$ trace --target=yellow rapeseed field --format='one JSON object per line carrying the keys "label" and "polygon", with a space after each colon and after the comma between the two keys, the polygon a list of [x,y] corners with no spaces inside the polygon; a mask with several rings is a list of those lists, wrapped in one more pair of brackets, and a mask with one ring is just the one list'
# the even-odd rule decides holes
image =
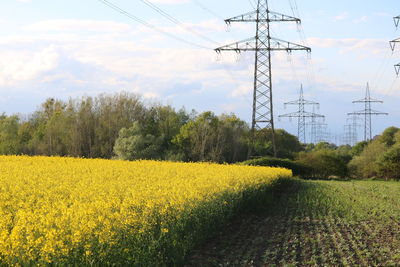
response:
{"label": "yellow rapeseed field", "polygon": [[204,239],[219,223],[223,222],[250,199],[268,188],[278,178],[291,176],[291,171],[275,168],[223,165],[203,163],[179,163],[148,161],[129,162],[94,159],[82,159],[50,157],[0,156],[0,265],[45,265],[49,264],[98,266],[111,265],[166,265],[177,264],[193,245]]}

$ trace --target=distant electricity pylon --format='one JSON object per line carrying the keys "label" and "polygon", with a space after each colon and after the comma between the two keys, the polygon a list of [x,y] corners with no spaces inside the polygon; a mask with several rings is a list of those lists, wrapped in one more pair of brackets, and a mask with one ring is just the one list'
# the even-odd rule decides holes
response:
{"label": "distant electricity pylon", "polygon": [[301,142],[306,143],[306,119],[309,118],[313,120],[317,118],[324,118],[324,116],[322,115],[317,114],[313,112],[308,112],[304,109],[306,105],[319,106],[319,103],[312,101],[304,100],[303,85],[301,85],[300,94],[299,99],[294,101],[288,102],[284,104],[286,109],[287,104],[288,105],[294,105],[298,106],[298,110],[297,112],[280,115],[279,118],[297,118],[298,120],[298,137]]}
{"label": "distant electricity pylon", "polygon": [[[254,142],[254,135],[255,129],[271,129],[272,135],[272,140],[274,156],[276,156],[276,147],[273,109],[272,92],[272,81],[271,52],[276,51],[285,51],[289,53],[295,50],[304,50],[311,52],[311,48],[297,44],[271,37],[270,31],[270,22],[292,22],[301,23],[300,19],[268,10],[268,0],[258,0],[257,10],[241,15],[225,20],[226,24],[229,25],[234,22],[256,22],[256,36],[252,38],[237,42],[214,49],[219,54],[223,51],[234,51],[239,54],[245,51],[255,51],[255,66],[254,83],[253,102],[252,125],[252,141]],[[249,158],[252,152],[249,150]]]}
{"label": "distant electricity pylon", "polygon": [[[396,50],[395,49],[396,43],[400,43],[400,38],[397,38],[397,39],[390,41],[390,43],[392,51]],[[398,28],[400,23],[400,16],[396,16],[398,17],[394,17],[394,21],[396,28]],[[398,64],[396,64],[395,67],[396,74],[399,75],[400,73],[400,63]]]}
{"label": "distant electricity pylon", "polygon": [[330,134],[328,130],[328,125],[327,123],[319,122],[317,125],[317,143],[324,142],[329,142],[330,138]]}
{"label": "distant electricity pylon", "polygon": [[[319,143],[320,137],[319,138],[320,134],[318,131],[318,128],[321,123],[325,120],[325,116],[321,117],[320,116],[319,114],[316,114],[316,107],[317,106],[313,105],[313,112],[312,110],[313,115],[311,117],[311,121],[305,125],[312,127],[311,128],[310,137],[311,143],[315,144]],[[322,117],[322,122],[321,120]]]}
{"label": "distant electricity pylon", "polygon": [[352,125],[350,124],[346,124],[344,127],[344,131],[343,142],[345,145],[352,145]]}
{"label": "distant electricity pylon", "polygon": [[347,125],[345,125],[345,144],[348,144],[352,146],[356,145],[358,142],[358,128],[362,126],[359,122],[361,119],[361,118],[354,114],[353,114],[347,118]]}
{"label": "distant electricity pylon", "polygon": [[359,111],[350,113],[347,114],[350,115],[363,116],[364,118],[364,141],[368,141],[372,139],[372,116],[384,115],[388,115],[390,114],[374,110],[370,107],[372,103],[383,103],[383,101],[374,99],[370,97],[370,90],[369,85],[367,82],[366,94],[365,98],[360,100],[354,101],[352,102],[355,103],[359,103],[364,104],[364,110]]}

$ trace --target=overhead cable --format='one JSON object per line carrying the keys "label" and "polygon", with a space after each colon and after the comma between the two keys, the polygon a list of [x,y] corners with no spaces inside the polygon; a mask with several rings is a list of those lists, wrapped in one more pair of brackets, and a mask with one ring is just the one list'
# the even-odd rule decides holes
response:
{"label": "overhead cable", "polygon": [[176,40],[181,42],[198,48],[210,50],[211,48],[192,42],[170,33],[159,28],[147,22],[124,10],[123,9],[107,0],[98,0],[107,6],[118,12],[131,19],[143,25],[152,30],[160,33],[168,37]]}
{"label": "overhead cable", "polygon": [[205,40],[215,44],[219,44],[219,43],[204,35],[194,30],[183,23],[160,8],[151,2],[147,0],[139,0],[143,3],[173,23],[179,26],[189,32]]}

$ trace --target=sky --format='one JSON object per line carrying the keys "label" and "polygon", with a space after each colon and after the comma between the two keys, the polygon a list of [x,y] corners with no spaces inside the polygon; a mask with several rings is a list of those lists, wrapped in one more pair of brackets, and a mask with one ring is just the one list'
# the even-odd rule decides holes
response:
{"label": "sky", "polygon": [[[36,110],[45,99],[52,97],[65,100],[83,96],[95,96],[102,93],[110,94],[123,91],[140,94],[147,103],[157,102],[200,112],[211,110],[217,114],[234,113],[247,122],[251,121],[254,68],[254,53],[244,53],[238,56],[234,53],[223,53],[219,59],[213,49],[223,45],[255,36],[255,25],[251,23],[236,23],[227,28],[223,20],[254,10],[255,0],[147,0],[174,19],[174,24],[140,0],[108,0],[136,18],[129,17],[118,12],[98,0],[0,0],[0,112],[26,115]],[[400,30],[396,31],[392,18],[400,14],[400,5],[395,0],[342,0],[328,1],[306,0],[269,0],[270,10],[293,16],[299,16],[303,23],[299,27],[292,23],[275,23],[271,26],[274,37],[312,47],[311,55],[301,51],[289,55],[284,52],[274,53],[272,60],[273,72],[273,97],[276,127],[285,129],[293,134],[297,133],[296,120],[278,119],[278,115],[296,111],[296,106],[284,108],[284,103],[298,98],[300,86],[303,84],[306,99],[320,102],[318,113],[325,115],[332,142],[341,143],[348,113],[364,108],[351,102],[364,97],[367,81],[370,85],[372,97],[382,100],[384,104],[373,105],[373,109],[390,113],[373,120],[373,135],[378,134],[390,126],[400,126],[400,83],[392,66],[400,62],[400,44],[395,52],[390,51],[389,41],[400,37]],[[360,127],[359,140],[363,138]],[[138,23],[138,19],[149,26]]]}

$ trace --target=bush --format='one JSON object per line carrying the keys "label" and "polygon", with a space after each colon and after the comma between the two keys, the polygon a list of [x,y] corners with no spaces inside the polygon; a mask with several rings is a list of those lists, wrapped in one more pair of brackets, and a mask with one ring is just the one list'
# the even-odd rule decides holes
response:
{"label": "bush", "polygon": [[379,136],[370,142],[363,145],[364,149],[349,162],[349,169],[352,176],[360,179],[365,178],[386,179],[400,179],[398,172],[400,165],[400,153],[399,149],[400,143],[400,130],[394,126],[387,129]]}
{"label": "bush", "polygon": [[294,176],[298,176],[303,178],[308,177],[311,173],[312,169],[304,164],[287,159],[282,159],[267,157],[262,157],[264,158],[259,158],[250,160],[240,163],[242,165],[258,166],[275,167],[279,167],[288,169],[292,170]]}
{"label": "bush", "polygon": [[400,144],[397,144],[393,146],[385,153],[379,158],[377,163],[378,167],[378,176],[387,180],[389,179],[393,179],[400,180]]}
{"label": "bush", "polygon": [[309,178],[326,179],[333,177],[337,177],[342,178],[346,177],[348,172],[347,169],[347,165],[344,159],[334,151],[330,150],[319,150],[306,153],[304,152],[299,154],[298,162],[310,167],[311,169],[311,174]]}

